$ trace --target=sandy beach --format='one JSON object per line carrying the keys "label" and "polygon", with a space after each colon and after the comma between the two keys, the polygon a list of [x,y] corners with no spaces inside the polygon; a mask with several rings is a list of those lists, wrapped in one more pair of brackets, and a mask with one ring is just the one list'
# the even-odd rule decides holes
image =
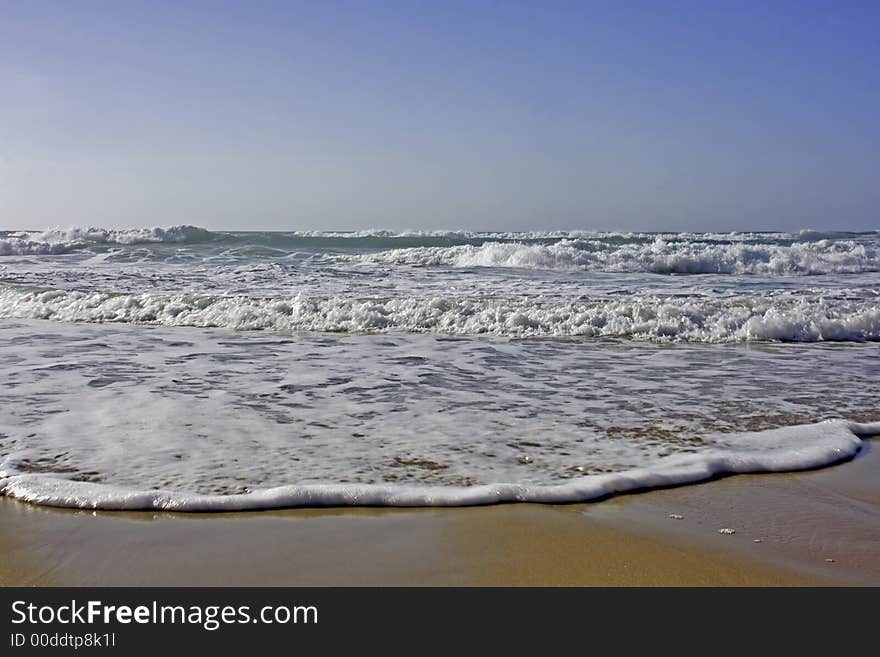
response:
{"label": "sandy beach", "polygon": [[[517,505],[455,509],[306,509],[234,514],[174,514],[71,511],[34,506],[6,498],[1,500],[0,583],[7,586],[115,585],[359,585],[880,585],[880,485],[874,475],[880,462],[875,444],[868,444],[857,459],[828,469],[799,473],[731,477],[703,484],[623,496],[598,503],[559,506]],[[722,528],[734,528],[735,534],[719,534]]]}

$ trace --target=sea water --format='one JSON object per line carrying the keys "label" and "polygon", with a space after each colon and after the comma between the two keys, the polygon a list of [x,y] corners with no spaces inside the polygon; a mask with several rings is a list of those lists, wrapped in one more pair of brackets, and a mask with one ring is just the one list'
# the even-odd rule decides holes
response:
{"label": "sea water", "polygon": [[643,488],[700,481],[720,474],[793,470],[828,465],[856,455],[865,436],[880,432],[880,233],[732,233],[728,234],[553,232],[509,233],[441,232],[217,232],[182,226],[134,230],[80,229],[0,233],[0,489],[4,494],[44,504],[90,508],[225,510],[312,505],[461,505],[511,501],[576,502]]}

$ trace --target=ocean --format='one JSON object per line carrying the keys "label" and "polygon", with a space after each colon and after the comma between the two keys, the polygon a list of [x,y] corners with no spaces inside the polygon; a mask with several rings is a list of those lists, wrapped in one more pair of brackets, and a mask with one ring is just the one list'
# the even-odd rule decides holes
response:
{"label": "ocean", "polygon": [[208,511],[331,505],[445,506],[515,502],[581,502],[646,488],[695,482],[726,474],[785,471],[825,466],[853,457],[880,428],[880,232],[706,233],[510,232],[221,232],[180,225],[173,228],[0,231],[0,493],[36,503],[79,508]]}

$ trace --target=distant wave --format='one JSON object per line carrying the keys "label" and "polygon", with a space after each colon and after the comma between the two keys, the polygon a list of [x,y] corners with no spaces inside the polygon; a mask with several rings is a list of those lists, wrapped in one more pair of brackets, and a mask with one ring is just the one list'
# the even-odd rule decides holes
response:
{"label": "distant wave", "polygon": [[212,240],[220,235],[202,228],[186,225],[163,228],[114,229],[73,227],[67,229],[57,228],[38,233],[5,233],[0,236],[0,255],[48,255],[61,254],[86,248],[95,245],[132,245],[148,243],[192,243]]}
{"label": "distant wave", "polygon": [[631,242],[611,244],[595,240],[580,240],[566,239],[550,244],[530,244],[519,242],[488,242],[478,245],[462,245],[447,247],[418,247],[347,256],[350,261],[385,265],[458,268],[497,267],[554,270],[584,270],[618,272],[646,272],[666,274],[716,274],[807,275],[856,273],[880,271],[880,254],[876,245],[853,240],[826,240],[795,242],[787,245],[737,242],[719,243],[664,238],[659,236],[648,242]]}
{"label": "distant wave", "polygon": [[761,341],[807,342],[830,341],[880,341],[880,302],[875,297],[849,299],[827,298],[820,294],[773,295],[731,299],[696,297],[628,297],[624,300],[548,301],[529,299],[417,297],[381,299],[285,297],[264,298],[197,295],[125,294],[60,290],[37,290],[16,286],[4,286],[0,288],[0,317],[81,322],[116,322],[173,326],[218,327],[241,330],[360,332],[426,332],[467,335],[485,334],[512,337],[618,337],[661,342],[702,342],[711,343]]}
{"label": "distant wave", "polygon": [[511,502],[551,503],[585,502],[612,495],[665,486],[689,484],[728,474],[793,471],[830,465],[854,456],[862,446],[862,438],[880,433],[880,423],[861,424],[838,419],[810,425],[793,426],[741,435],[722,448],[706,449],[702,453],[668,458],[654,465],[617,473],[590,475],[568,483],[552,485],[505,483],[465,486],[333,483],[274,487],[237,495],[201,495],[182,492],[154,490],[131,490],[110,485],[71,480],[45,474],[22,474],[0,469],[0,494],[39,504],[72,508],[219,512],[291,507],[344,506],[457,506],[484,505]]}
{"label": "distant wave", "polygon": [[462,230],[411,230],[395,231],[380,229],[367,229],[348,231],[286,231],[271,234],[299,237],[360,239],[372,237],[381,238],[437,238],[471,240],[475,239],[513,241],[540,241],[566,239],[626,240],[641,241],[652,241],[658,238],[704,241],[725,241],[732,242],[755,241],[762,242],[779,240],[796,241],[816,241],[826,239],[851,239],[880,236],[880,231],[822,231],[807,229],[794,232],[769,231],[765,232],[666,232],[576,230],[486,231]]}
{"label": "distant wave", "polygon": [[[579,230],[559,231],[491,232],[460,230],[416,231],[392,231],[376,229],[349,231],[221,232],[188,225],[129,229],[85,227],[55,228],[40,233],[0,231],[0,256],[64,254],[84,250],[155,244],[185,244],[216,243],[228,248],[257,247],[289,253],[300,249],[388,251],[353,257],[368,262],[403,265],[465,267],[584,268],[617,271],[656,271],[666,273],[812,273],[868,271],[879,269],[877,251],[880,232],[858,233],[803,231],[796,233],[733,232],[729,233],[672,233],[608,232]],[[821,262],[823,254],[828,255],[829,264]]]}

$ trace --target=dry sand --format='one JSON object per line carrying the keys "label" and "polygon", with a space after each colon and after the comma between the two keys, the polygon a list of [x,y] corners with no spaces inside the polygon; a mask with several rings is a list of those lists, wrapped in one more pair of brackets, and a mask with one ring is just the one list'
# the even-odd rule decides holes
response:
{"label": "dry sand", "polygon": [[[598,503],[561,506],[515,505],[458,509],[353,509],[293,510],[234,514],[171,514],[74,511],[44,508],[0,497],[0,585],[13,585],[705,585],[880,584],[880,453],[870,445],[858,459],[832,468],[804,473],[733,477],[704,484],[623,496]],[[721,535],[718,528],[735,528],[735,534]]]}

